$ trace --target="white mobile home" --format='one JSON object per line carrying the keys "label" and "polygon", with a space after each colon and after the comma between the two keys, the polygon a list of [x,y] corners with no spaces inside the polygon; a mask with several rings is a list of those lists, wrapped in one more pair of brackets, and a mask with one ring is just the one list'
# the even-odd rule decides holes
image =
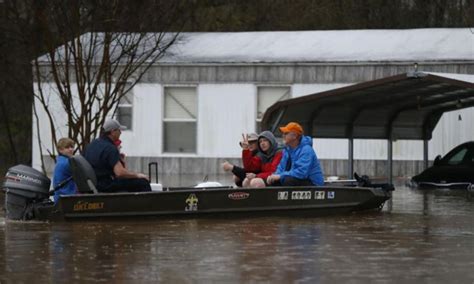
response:
{"label": "white mobile home", "polygon": [[[266,109],[278,100],[301,96],[411,71],[415,62],[421,71],[469,74],[474,74],[474,35],[470,29],[450,29],[374,30],[274,32],[205,33],[184,33],[166,56],[157,62],[119,105],[118,118],[130,128],[122,133],[123,149],[127,153],[130,167],[144,172],[149,161],[157,161],[161,172],[168,174],[183,174],[217,173],[221,171],[219,166],[223,159],[232,159],[238,163],[240,155],[239,141],[242,133],[259,131],[259,122]],[[443,154],[455,145],[468,140],[474,140],[474,109],[467,109],[445,114],[435,130],[429,147],[431,160],[438,154]],[[375,141],[357,140],[354,145],[354,156],[357,161],[355,169],[373,175],[383,175],[386,152],[386,141]],[[420,170],[422,165],[422,141],[397,141],[393,147],[394,163],[412,165],[408,167],[395,167],[394,175],[411,175]],[[347,141],[330,139],[316,139],[314,145],[323,164],[340,162],[341,166],[325,169],[327,175],[344,175],[346,168],[342,164],[347,157]],[[39,131],[34,123],[33,154],[33,166],[39,167],[42,155],[47,156],[49,129],[47,123],[43,123],[45,114],[38,108]],[[65,126],[57,129],[58,137],[67,134]],[[42,140],[41,154],[37,137],[39,132]]]}

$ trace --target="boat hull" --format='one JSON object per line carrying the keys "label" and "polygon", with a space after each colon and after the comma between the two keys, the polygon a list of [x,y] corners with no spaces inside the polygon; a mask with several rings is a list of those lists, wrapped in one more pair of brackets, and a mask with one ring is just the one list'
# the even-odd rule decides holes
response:
{"label": "boat hull", "polygon": [[125,193],[103,194],[84,194],[68,196],[62,196],[56,205],[44,203],[36,205],[33,219],[46,220],[64,220],[123,217],[151,216],[158,217],[179,216],[188,217],[209,216],[216,217],[221,216],[246,215],[250,216],[261,215],[289,215],[314,216],[366,210],[380,209],[391,196],[391,192],[380,188],[348,187],[343,186],[337,187],[300,187],[238,188],[208,188],[198,189],[192,188],[170,189],[166,191],[158,192]]}

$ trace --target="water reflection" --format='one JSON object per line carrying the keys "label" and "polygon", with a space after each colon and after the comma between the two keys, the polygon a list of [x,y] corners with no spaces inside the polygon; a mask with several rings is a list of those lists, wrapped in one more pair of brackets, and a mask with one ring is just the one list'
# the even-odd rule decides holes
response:
{"label": "water reflection", "polygon": [[391,207],[387,206],[379,213],[332,216],[317,218],[278,218],[274,217],[243,219],[189,219],[167,220],[153,219],[63,223],[5,222],[0,217],[0,282],[38,282],[61,283],[68,281],[81,282],[148,283],[165,282],[179,283],[210,282],[240,283],[245,282],[288,282],[311,283],[346,282],[392,282],[396,279],[402,282],[421,282],[440,283],[445,282],[470,283],[474,282],[474,209],[473,202],[458,192],[426,191],[396,188]]}

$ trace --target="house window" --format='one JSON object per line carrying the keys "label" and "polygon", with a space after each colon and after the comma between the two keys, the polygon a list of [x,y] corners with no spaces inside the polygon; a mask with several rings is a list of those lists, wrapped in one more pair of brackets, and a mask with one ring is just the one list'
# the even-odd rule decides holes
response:
{"label": "house window", "polygon": [[120,99],[117,107],[116,118],[119,122],[122,125],[126,126],[128,130],[132,130],[133,120],[133,89],[128,85],[124,87],[124,91],[126,91],[126,92]]}
{"label": "house window", "polygon": [[261,126],[261,122],[264,114],[267,109],[276,102],[290,98],[291,87],[258,87],[257,92],[257,107],[256,130],[258,134],[262,131]]}
{"label": "house window", "polygon": [[166,87],[164,90],[164,106],[163,147],[163,151],[169,153],[196,153],[197,127],[197,96],[195,87]]}

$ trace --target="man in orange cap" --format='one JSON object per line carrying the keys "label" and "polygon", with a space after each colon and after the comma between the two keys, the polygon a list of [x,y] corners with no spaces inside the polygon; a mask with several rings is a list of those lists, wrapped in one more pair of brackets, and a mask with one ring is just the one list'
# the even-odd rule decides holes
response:
{"label": "man in orange cap", "polygon": [[277,168],[276,172],[271,175],[267,178],[267,184],[272,185],[295,186],[300,186],[323,185],[324,181],[323,173],[318,159],[312,145],[312,138],[304,135],[303,129],[299,123],[291,122],[285,126],[280,128],[285,146],[283,156]]}

